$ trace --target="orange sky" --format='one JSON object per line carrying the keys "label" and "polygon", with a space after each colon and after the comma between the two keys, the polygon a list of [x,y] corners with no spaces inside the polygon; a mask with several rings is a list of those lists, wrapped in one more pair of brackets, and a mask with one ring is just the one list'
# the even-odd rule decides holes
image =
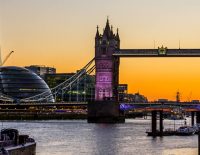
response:
{"label": "orange sky", "polygon": [[[169,48],[178,48],[180,39],[181,44],[181,48],[200,48],[200,0],[169,0],[165,1],[155,0],[150,1],[148,0],[100,0],[56,0],[11,0],[0,0],[0,44],[2,48],[2,54],[4,58],[13,49],[15,52],[9,59],[5,65],[14,65],[18,66],[35,65],[43,65],[56,67],[58,72],[73,72],[85,65],[88,61],[94,57],[94,39],[97,23],[100,27],[101,33],[105,24],[107,15],[109,15],[110,22],[114,27],[114,31],[118,26],[121,40],[121,48],[153,48],[155,39],[156,47],[163,45]],[[174,100],[176,91],[180,91],[182,100],[200,99],[200,58],[131,58],[127,59],[123,58],[120,65],[120,83],[129,83],[129,92],[140,92],[152,100],[159,98],[168,98]]]}

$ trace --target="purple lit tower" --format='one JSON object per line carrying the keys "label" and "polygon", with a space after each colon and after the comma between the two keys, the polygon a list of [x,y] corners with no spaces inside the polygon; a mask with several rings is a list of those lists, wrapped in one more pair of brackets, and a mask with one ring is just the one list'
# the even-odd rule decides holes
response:
{"label": "purple lit tower", "polygon": [[119,78],[119,58],[113,56],[113,54],[116,50],[120,48],[120,40],[118,32],[118,28],[116,34],[113,33],[112,26],[110,27],[108,18],[107,20],[106,26],[105,28],[102,36],[99,32],[98,27],[97,25],[97,30],[95,40],[95,57],[96,73],[95,94],[95,100],[97,101],[101,101],[107,99],[118,100],[118,90],[117,90]]}

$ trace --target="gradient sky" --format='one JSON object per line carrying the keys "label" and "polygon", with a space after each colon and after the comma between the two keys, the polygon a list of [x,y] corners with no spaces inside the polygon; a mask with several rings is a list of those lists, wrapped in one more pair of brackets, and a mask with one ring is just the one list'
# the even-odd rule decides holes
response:
{"label": "gradient sky", "polygon": [[[154,48],[154,39],[156,47],[163,45],[169,48],[178,48],[180,39],[181,48],[200,48],[200,0],[0,0],[0,43],[2,50],[2,57],[4,57],[12,50],[16,51],[9,59],[5,65],[10,65],[23,66],[35,64],[36,65],[56,66],[58,72],[73,72],[85,65],[88,61],[94,57],[94,38],[97,24],[102,30],[105,25],[107,16],[109,16],[110,22],[113,26],[115,30],[118,26],[121,40],[121,48]],[[129,92],[140,92],[152,100],[159,98],[164,98],[175,99],[176,91],[180,91],[182,100],[200,99],[200,58],[122,58],[120,66],[120,83],[129,83]]]}

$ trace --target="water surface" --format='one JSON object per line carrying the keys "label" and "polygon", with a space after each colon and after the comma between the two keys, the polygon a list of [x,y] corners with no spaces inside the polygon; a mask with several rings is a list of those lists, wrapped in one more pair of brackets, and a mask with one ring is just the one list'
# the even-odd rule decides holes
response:
{"label": "water surface", "polygon": [[[197,155],[197,141],[198,137],[196,135],[192,136],[183,137],[179,136],[172,136],[160,138],[161,137],[154,138],[146,136],[145,132],[150,126],[150,120],[136,119],[128,119],[125,124],[89,124],[84,120],[68,120],[62,121],[58,120],[44,121],[13,121],[9,122],[5,121],[3,123],[3,127],[18,128],[21,134],[28,134],[36,140],[37,144],[37,155],[79,155],[77,154],[86,155],[143,155]],[[164,121],[165,125],[165,128],[174,128],[174,121]],[[179,125],[183,124],[183,121],[177,121],[175,125],[175,129]]]}

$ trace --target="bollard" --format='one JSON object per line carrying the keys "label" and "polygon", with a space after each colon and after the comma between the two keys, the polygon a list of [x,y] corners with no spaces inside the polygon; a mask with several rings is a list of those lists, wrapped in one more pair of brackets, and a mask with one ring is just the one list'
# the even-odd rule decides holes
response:
{"label": "bollard", "polygon": [[160,136],[163,136],[163,111],[161,109],[160,114]]}
{"label": "bollard", "polygon": [[155,136],[156,136],[157,124],[157,111],[152,111],[152,135]]}
{"label": "bollard", "polygon": [[200,122],[200,112],[198,110],[196,113],[196,123],[199,124]]}
{"label": "bollard", "polygon": [[195,112],[193,110],[191,113],[191,125],[194,126],[194,118]]}

